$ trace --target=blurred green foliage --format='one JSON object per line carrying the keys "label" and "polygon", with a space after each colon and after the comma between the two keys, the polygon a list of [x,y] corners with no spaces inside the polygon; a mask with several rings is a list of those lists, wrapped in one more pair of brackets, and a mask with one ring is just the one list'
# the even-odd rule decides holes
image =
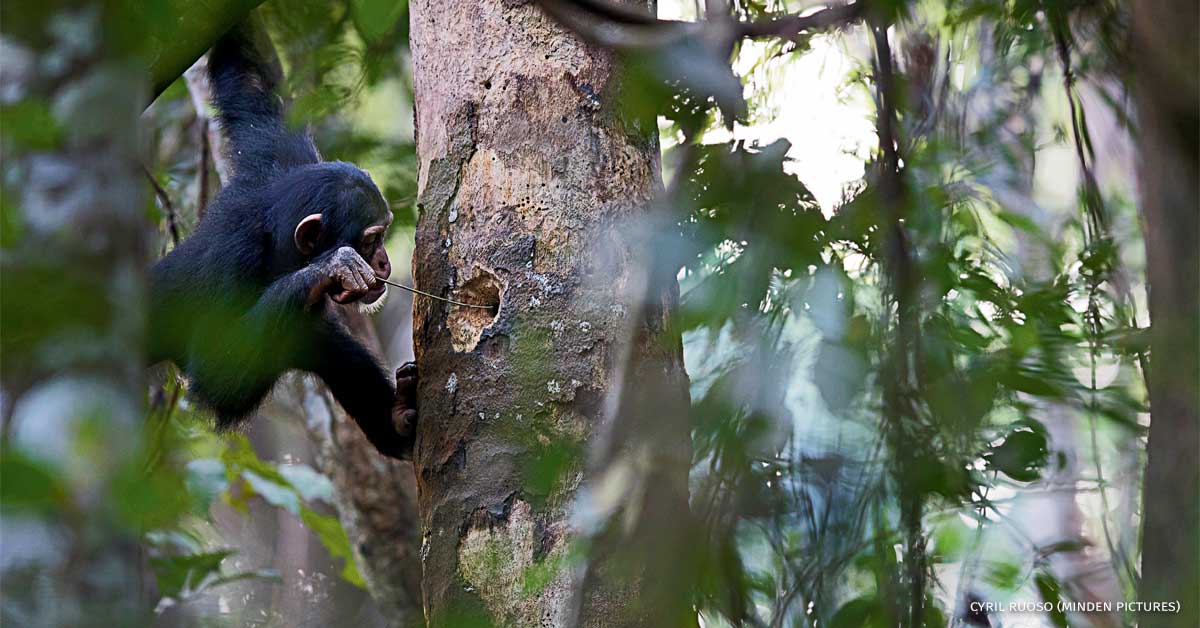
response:
{"label": "blurred green foliage", "polygon": [[[981,559],[980,539],[992,528],[1016,527],[991,495],[1031,489],[1061,470],[1072,443],[1054,443],[1041,420],[1050,407],[1066,408],[1083,425],[1133,447],[1142,431],[1136,417],[1147,409],[1139,359],[1146,349],[1117,275],[1128,275],[1119,248],[1140,246],[1138,231],[1100,232],[1094,224],[1132,224],[1133,208],[1114,191],[1089,190],[1083,172],[1075,211],[1050,219],[1034,198],[1032,175],[1038,155],[1057,146],[1076,151],[1070,130],[1048,138],[1037,130],[1063,120],[1060,53],[1065,44],[1076,82],[1096,78],[1095,89],[1107,94],[1109,77],[1123,76],[1125,10],[1116,3],[902,2],[872,7],[874,23],[894,23],[901,170],[888,174],[877,157],[833,212],[826,214],[788,167],[788,141],[759,145],[727,137],[721,127],[735,120],[748,127],[768,118],[764,95],[785,86],[743,79],[744,92],[692,77],[725,75],[731,61],[695,54],[665,70],[653,61],[675,59],[670,50],[638,53],[624,89],[633,116],[662,115],[676,180],[668,184],[680,231],[661,235],[664,249],[680,251],[683,328],[693,395],[693,515],[706,523],[692,547],[706,553],[691,589],[705,618],[740,625],[910,626],[917,598],[928,627],[961,621],[962,591],[941,591],[939,563],[971,564]],[[1033,548],[1042,563],[993,563],[996,575],[976,589],[1003,599],[1025,591],[1049,600],[1070,595],[1044,560],[1079,547]],[[765,44],[753,66],[786,64],[808,52],[811,39],[807,36]],[[912,329],[899,326],[892,278],[900,262],[915,283]],[[784,2],[738,2],[734,13],[741,19],[760,19],[799,9]],[[878,70],[866,59],[849,84],[879,103]],[[901,384],[903,413],[884,398],[898,360],[915,375]],[[1101,360],[1116,361],[1119,375],[1106,386],[1078,375]],[[1132,549],[1109,541],[1108,551],[1127,595],[1133,584],[1123,564]],[[903,262],[893,256],[888,233],[901,232],[909,253]],[[1121,122],[1129,119],[1120,95],[1103,100]],[[886,177],[898,177],[905,195],[889,197]],[[908,507],[917,508],[918,531],[906,530]],[[862,46],[855,27],[841,37]],[[1090,144],[1085,117],[1078,136]],[[745,97],[748,110],[729,104]]]}
{"label": "blurred green foliage", "polygon": [[[731,140],[725,129],[762,122],[772,85],[737,76],[729,59],[695,38],[625,58],[621,119],[636,134],[651,138],[660,116],[674,178],[668,184],[672,229],[659,237],[681,279],[681,326],[692,380],[692,499],[694,568],[678,571],[696,609],[715,625],[892,626],[908,622],[907,606],[919,604],[928,627],[960,622],[963,591],[946,591],[942,567],[956,563],[994,597],[1032,595],[1051,603],[1073,594],[1048,566],[1053,555],[1079,550],[1071,544],[1030,548],[1034,558],[984,548],[980,540],[992,529],[1012,529],[1005,497],[1035,488],[1067,464],[1043,420],[1049,407],[1063,408],[1118,449],[1137,447],[1145,398],[1140,361],[1147,344],[1129,284],[1139,285],[1132,207],[1119,189],[1080,182],[1069,212],[1048,218],[1033,191],[1037,160],[1056,150],[1094,156],[1094,138],[1076,92],[1085,84],[1114,119],[1129,125],[1125,94],[1127,6],[1110,2],[948,0],[880,3],[871,18],[892,26],[896,57],[901,170],[887,173],[876,155],[836,209],[827,212],[790,168],[791,143]],[[344,579],[362,585],[345,532],[328,512],[329,482],[308,467],[263,461],[240,434],[216,437],[185,402],[172,372],[155,384],[141,445],[98,489],[98,507],[72,490],[81,472],[71,461],[104,459],[108,446],[95,422],[83,421],[65,459],[11,446],[6,432],[0,464],[0,516],[9,521],[68,513],[106,520],[143,538],[159,596],[180,600],[240,579],[278,577],[263,571],[228,571],[230,552],[204,525],[214,499],[243,511],[258,499],[297,516],[343,564]],[[293,124],[311,125],[327,158],[355,161],[372,173],[403,227],[415,223],[416,156],[407,132],[364,125],[373,94],[399,110],[411,106],[406,2],[270,0],[260,10],[287,72]],[[79,347],[73,328],[112,326],[87,268],[63,277],[57,267],[32,265],[4,277],[2,350],[6,369],[53,370],[61,358],[45,346]],[[216,181],[185,86],[177,80],[145,116],[146,167],[164,191],[149,214],[162,225],[157,252],[171,246],[170,219],[184,236],[194,227]],[[5,159],[59,149],[77,121],[63,118],[63,105],[30,92],[0,101]],[[535,500],[578,472],[584,444],[551,428],[553,417],[529,417],[534,426],[516,437],[528,446],[527,497]],[[57,5],[35,11],[4,3],[5,34],[36,47],[64,39],[42,28]],[[898,232],[909,246],[905,272],[914,278],[913,329],[902,329],[896,309],[889,235]],[[877,102],[880,89],[861,25],[838,34],[861,65],[842,87]],[[36,217],[22,213],[7,169],[0,200],[0,241],[8,258]],[[812,34],[759,47],[755,67],[796,62],[811,51]],[[540,384],[538,353],[553,349],[539,337],[513,346],[517,370]],[[759,19],[801,10],[799,2],[734,2],[737,19]],[[576,562],[556,556],[527,573],[522,588],[535,591]],[[1131,549],[1105,539],[1125,592],[1132,589]],[[1113,475],[1094,443],[1095,489],[1103,494]],[[60,289],[30,303],[10,298],[52,284]],[[153,23],[173,17],[157,5],[133,13]],[[473,609],[447,624],[481,625],[487,617]],[[900,386],[889,380],[901,362],[917,375]],[[902,391],[903,413],[884,399],[890,385]],[[905,197],[890,197],[884,178],[899,177]],[[916,507],[919,530],[906,530],[906,506]],[[1074,82],[1063,86],[1062,48]],[[1047,622],[1065,626],[1070,617],[1051,613]],[[1116,372],[1102,384],[1096,373],[1102,367]],[[913,563],[926,578],[913,582]]]}
{"label": "blurred green foliage", "polygon": [[[4,565],[6,590],[0,620],[7,625],[41,625],[63,616],[126,625],[118,610],[133,606],[137,617],[204,597],[214,588],[248,579],[280,580],[271,570],[237,568],[237,539],[225,540],[213,524],[215,502],[245,513],[252,501],[268,504],[296,516],[341,564],[341,578],[364,588],[347,535],[332,510],[332,487],[325,477],[306,465],[259,459],[243,434],[214,435],[209,418],[188,405],[174,369],[154,370],[146,404],[128,411],[146,416],[133,433],[125,432],[108,408],[127,409],[121,402],[72,379],[41,389],[42,377],[62,378],[63,368],[92,368],[113,377],[139,381],[110,360],[119,338],[137,344],[141,332],[138,299],[114,306],[142,278],[123,274],[115,284],[107,265],[63,266],[64,256],[44,255],[78,235],[100,243],[114,231],[107,225],[63,222],[94,190],[106,203],[113,192],[89,180],[66,180],[63,155],[107,159],[106,143],[132,147],[126,179],[106,179],[112,190],[145,190],[146,203],[132,208],[141,234],[149,223],[160,224],[159,238],[148,248],[160,254],[192,231],[219,184],[201,125],[180,72],[224,30],[259,2],[163,3],[3,3],[5,79],[0,105],[3,187],[0,191],[0,251],[4,426],[0,455],[0,512],[9,552],[14,534],[42,534],[31,555]],[[358,162],[372,172],[403,227],[414,223],[415,153],[407,123],[411,99],[403,68],[407,50],[407,3],[366,0],[318,3],[279,0],[260,10],[281,51],[296,101],[294,123],[312,126],[328,158]],[[92,588],[104,578],[123,579],[150,599],[88,599],[67,589],[36,588],[48,569],[56,581],[87,580]],[[138,128],[125,128],[119,138],[100,134],[129,108],[163,72],[172,73]],[[392,131],[357,124],[355,108],[384,88],[397,123]],[[144,558],[143,573],[123,573],[115,563],[99,575],[88,571],[109,552],[125,552],[127,539],[140,539],[143,547],[126,555]],[[75,393],[95,396],[95,409],[65,406]],[[71,428],[50,440],[45,433],[60,424]],[[93,330],[111,330],[113,337],[88,338]],[[49,599],[59,615],[41,613]],[[234,617],[205,618],[218,624]]]}

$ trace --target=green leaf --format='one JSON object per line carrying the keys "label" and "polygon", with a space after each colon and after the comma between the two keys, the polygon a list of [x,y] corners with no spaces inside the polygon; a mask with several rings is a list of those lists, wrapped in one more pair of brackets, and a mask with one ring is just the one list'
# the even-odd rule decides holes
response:
{"label": "green leaf", "polygon": [[1023,482],[1031,482],[1040,478],[1040,470],[1045,464],[1048,457],[1048,446],[1045,428],[1039,423],[1030,419],[1014,422],[1014,429],[997,445],[992,447],[983,457],[990,467],[1001,472],[1015,480]]}
{"label": "green leaf", "polygon": [[361,588],[366,588],[366,584],[358,570],[348,537],[340,522],[336,517],[321,515],[306,507],[301,507],[299,515],[302,521],[315,534],[332,557],[345,560],[344,566],[340,575],[345,580]]}
{"label": "green leaf", "polygon": [[189,510],[191,503],[184,479],[177,468],[167,467],[160,468],[149,474],[145,473],[142,465],[131,459],[114,477],[110,488],[111,502],[116,508],[117,513],[131,530],[154,529],[174,526]]}
{"label": "green leaf", "polygon": [[969,494],[971,483],[969,474],[965,466],[949,458],[940,458],[931,452],[918,457],[916,462],[906,473],[906,485],[919,495],[936,494],[953,501],[965,498]]}
{"label": "green leaf", "polygon": [[843,604],[830,620],[829,628],[857,628],[876,625],[880,623],[881,615],[879,601],[874,597],[860,597]]}
{"label": "green leaf", "polygon": [[263,477],[254,471],[247,470],[242,472],[242,476],[256,494],[272,505],[285,509],[294,514],[300,514],[300,501],[297,492],[289,485],[283,485]]}
{"label": "green leaf", "polygon": [[168,555],[200,554],[204,551],[204,541],[193,533],[180,529],[149,530],[144,536],[144,541],[159,554]]}
{"label": "green leaf", "polygon": [[958,516],[951,516],[940,523],[935,527],[933,535],[934,539],[934,547],[932,559],[936,562],[943,563],[949,563],[957,561],[965,552],[971,540],[972,532]]}
{"label": "green leaf", "polygon": [[189,461],[186,466],[185,482],[188,491],[201,506],[206,507],[222,492],[229,487],[224,465],[220,460],[212,458],[202,458]]}
{"label": "green leaf", "polygon": [[300,495],[306,502],[321,501],[331,504],[333,503],[333,485],[326,476],[307,465],[301,464],[288,464],[277,467],[279,472]]}
{"label": "green leaf", "polygon": [[39,100],[25,99],[0,108],[0,125],[4,130],[4,142],[16,149],[35,151],[51,149],[58,145],[62,134],[59,124],[47,104]]}
{"label": "green leaf", "polygon": [[223,453],[222,460],[225,464],[227,476],[235,480],[240,477],[248,494],[257,494],[270,504],[296,514],[317,537],[333,557],[343,559],[345,563],[341,576],[350,583],[365,588],[365,583],[358,571],[347,534],[336,517],[321,515],[305,505],[301,499],[332,501],[332,487],[326,478],[305,465],[285,465],[277,467],[258,458],[245,436],[237,435],[230,439],[231,447]]}
{"label": "green leaf", "polygon": [[165,597],[178,597],[183,591],[198,589],[206,579],[215,574],[219,574],[220,565],[223,560],[234,553],[232,549],[179,556],[155,557],[148,560],[155,575],[160,594]]}
{"label": "green leaf", "polygon": [[233,434],[228,437],[227,441],[230,445],[222,454],[221,460],[225,465],[227,476],[231,481],[243,470],[250,470],[265,479],[284,486],[290,486],[286,478],[280,473],[275,465],[262,460],[258,457],[248,439],[243,434]]}
{"label": "green leaf", "polygon": [[937,600],[930,596],[927,596],[925,602],[925,610],[923,618],[923,625],[928,628],[944,628],[951,624],[946,620],[944,612]]}
{"label": "green leaf", "polygon": [[1056,399],[1063,397],[1063,392],[1059,386],[1046,377],[1035,377],[1024,373],[1016,369],[1008,370],[1002,377],[1001,382],[1009,389],[1041,397]]}
{"label": "green leaf", "polygon": [[1058,607],[1062,600],[1060,584],[1054,577],[1041,570],[1034,578],[1036,587],[1043,600],[1051,609],[1046,613],[1055,627],[1066,628],[1069,626],[1065,613]]}
{"label": "green leaf", "polygon": [[5,449],[0,461],[0,513],[9,515],[16,511],[48,513],[58,508],[66,502],[68,496],[56,470],[47,464],[26,455],[15,448],[10,447]]}
{"label": "green leaf", "polygon": [[1010,592],[1015,591],[1022,580],[1023,572],[1021,566],[1010,562],[999,562],[989,565],[985,578],[988,583],[1003,591]]}
{"label": "green leaf", "polygon": [[274,580],[282,583],[282,578],[277,571],[269,569],[262,569],[260,570],[250,570],[227,575],[220,576],[210,581],[206,584],[205,588],[209,588],[243,580],[253,579]]}
{"label": "green leaf", "polygon": [[1024,214],[1011,211],[1004,210],[996,213],[996,216],[1006,223],[1018,229],[1036,237],[1043,237],[1042,230],[1033,219]]}
{"label": "green leaf", "polygon": [[353,0],[352,7],[355,25],[358,30],[368,42],[375,42],[384,38],[407,12],[407,0]]}

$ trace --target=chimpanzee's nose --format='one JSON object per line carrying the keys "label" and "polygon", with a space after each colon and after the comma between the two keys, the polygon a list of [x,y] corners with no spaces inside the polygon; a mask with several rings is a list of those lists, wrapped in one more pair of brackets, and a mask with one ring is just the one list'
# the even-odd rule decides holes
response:
{"label": "chimpanzee's nose", "polygon": [[386,278],[390,277],[391,269],[390,261],[386,257],[384,258],[375,260],[374,269],[378,277]]}

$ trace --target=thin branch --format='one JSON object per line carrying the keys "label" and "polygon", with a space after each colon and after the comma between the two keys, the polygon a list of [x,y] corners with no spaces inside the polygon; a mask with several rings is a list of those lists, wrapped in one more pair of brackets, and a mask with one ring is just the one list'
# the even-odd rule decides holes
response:
{"label": "thin branch", "polygon": [[1080,110],[1082,106],[1077,100],[1074,89],[1075,77],[1071,66],[1069,46],[1061,19],[1052,19],[1053,24],[1052,29],[1063,77],[1064,89],[1068,102],[1075,150],[1085,185],[1086,204],[1089,220],[1096,236],[1107,238],[1108,234],[1108,217],[1099,188],[1098,182],[1088,162],[1088,157],[1091,153],[1090,146],[1085,146],[1085,142],[1081,134]]}
{"label": "thin branch", "polygon": [[149,169],[144,166],[142,168],[145,175],[152,185],[155,191],[156,196],[161,204],[166,214],[168,229],[173,244],[176,245],[180,242],[180,236],[177,221],[177,217],[174,205],[170,197],[166,191],[158,182]]}
{"label": "thin branch", "polygon": [[197,120],[199,124],[200,145],[199,152],[199,162],[197,174],[197,196],[196,207],[197,221],[202,220],[207,206],[209,184],[210,154],[209,130],[210,122],[208,117],[197,115]]}
{"label": "thin branch", "polygon": [[212,87],[209,83],[207,64],[207,54],[185,71],[184,76],[196,116],[205,120],[205,136],[202,140],[208,147],[206,159],[213,167],[218,177],[218,183],[223,184],[232,177],[231,160],[224,158],[227,154],[224,137],[218,125],[214,123],[211,111],[211,101]]}

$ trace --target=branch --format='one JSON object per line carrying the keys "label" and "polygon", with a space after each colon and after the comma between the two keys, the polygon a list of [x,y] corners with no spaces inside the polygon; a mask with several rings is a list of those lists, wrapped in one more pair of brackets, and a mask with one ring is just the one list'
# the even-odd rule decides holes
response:
{"label": "branch", "polygon": [[209,130],[211,126],[209,118],[197,115],[196,121],[199,127],[200,144],[197,177],[197,195],[196,206],[197,220],[202,220],[208,204],[209,171],[210,165],[209,153],[210,149]]}
{"label": "branch", "polygon": [[742,22],[737,24],[737,36],[747,38],[776,37],[793,41],[802,33],[810,31],[839,29],[862,19],[866,12],[866,1],[860,0],[856,3],[832,6],[804,16],[796,15],[789,15],[752,22]]}
{"label": "branch", "polygon": [[150,103],[178,78],[220,37],[258,6],[264,0],[212,0],[201,2],[191,2],[175,0],[167,4],[178,12],[170,20],[156,20],[156,25],[162,29],[150,34],[148,61],[151,87]]}
{"label": "branch", "polygon": [[143,172],[154,188],[157,197],[162,205],[166,215],[169,234],[174,245],[178,245],[180,237],[174,204],[166,190],[162,187],[148,168],[142,166]]}
{"label": "branch", "polygon": [[836,29],[861,20],[866,12],[866,0],[826,8],[809,15],[784,15],[751,22],[736,22],[716,16],[703,22],[691,22],[659,19],[650,13],[604,0],[539,0],[539,5],[553,18],[589,42],[618,50],[632,50],[658,48],[678,41],[687,35],[700,34],[715,41],[732,41],[737,39],[775,37],[793,41],[803,32]]}
{"label": "branch", "polygon": [[904,224],[907,201],[907,193],[900,164],[896,82],[893,56],[887,32],[889,23],[871,23],[876,56],[877,126],[880,149],[879,177],[880,202],[888,221],[887,232],[889,289],[886,297],[896,309],[896,319],[885,378],[883,397],[888,436],[897,459],[895,475],[901,486],[900,507],[901,525],[905,534],[905,574],[908,591],[908,625],[919,626],[923,623],[927,559],[921,524],[924,499],[913,490],[911,465],[916,464],[912,450],[916,444],[906,426],[915,422],[913,365],[919,361],[920,324],[918,316],[918,277],[910,242]]}
{"label": "branch", "polygon": [[702,27],[698,23],[659,19],[648,13],[613,4],[605,0],[538,0],[541,7],[555,20],[590,43],[617,50],[635,50],[659,48],[676,42],[690,34],[700,32]]}

